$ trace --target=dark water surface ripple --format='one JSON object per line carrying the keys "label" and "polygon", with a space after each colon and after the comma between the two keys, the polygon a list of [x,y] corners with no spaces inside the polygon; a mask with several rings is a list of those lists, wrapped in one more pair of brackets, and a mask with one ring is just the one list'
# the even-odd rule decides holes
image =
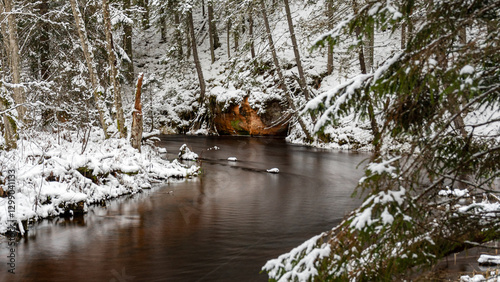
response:
{"label": "dark water surface ripple", "polygon": [[[167,159],[175,158],[181,145],[185,143],[203,159],[201,163],[203,174],[191,180],[163,185],[139,194],[109,201],[107,207],[90,207],[87,215],[78,218],[45,220],[32,227],[27,238],[19,242],[16,254],[16,275],[8,275],[6,266],[8,251],[6,241],[0,243],[0,281],[231,281],[267,281],[267,274],[258,274],[266,261],[290,250],[309,238],[333,227],[349,211],[360,205],[360,200],[351,198],[353,188],[363,172],[355,167],[369,155],[316,149],[287,144],[283,139],[269,138],[168,136],[161,139],[160,145],[168,149]],[[280,174],[269,174],[266,169],[279,168]],[[227,157],[237,157],[237,162],[228,161]],[[207,150],[217,145],[220,150]]]}

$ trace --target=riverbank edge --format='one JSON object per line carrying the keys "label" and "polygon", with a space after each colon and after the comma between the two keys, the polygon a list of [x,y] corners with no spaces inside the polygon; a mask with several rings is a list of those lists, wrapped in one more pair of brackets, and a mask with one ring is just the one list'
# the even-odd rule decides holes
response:
{"label": "riverbank edge", "polygon": [[29,224],[48,218],[63,217],[86,213],[89,206],[102,204],[109,200],[141,192],[151,188],[153,184],[174,179],[188,179],[199,175],[200,167],[196,165],[189,166],[182,164],[176,159],[168,161],[165,154],[167,150],[155,146],[154,139],[143,143],[141,153],[131,147],[126,139],[105,139],[94,131],[85,143],[75,142],[78,137],[75,132],[64,132],[66,136],[62,138],[50,133],[31,132],[21,137],[18,143],[18,149],[0,152],[1,167],[0,174],[0,219],[1,229],[0,236],[11,237],[20,237],[24,236]]}

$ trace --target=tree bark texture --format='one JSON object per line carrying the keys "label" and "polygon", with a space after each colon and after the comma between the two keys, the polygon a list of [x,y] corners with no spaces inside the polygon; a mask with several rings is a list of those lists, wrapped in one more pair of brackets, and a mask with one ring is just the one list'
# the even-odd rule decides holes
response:
{"label": "tree bark texture", "polygon": [[75,0],[70,0],[71,5],[77,29],[87,65],[92,86],[92,90],[96,105],[99,115],[100,122],[103,129],[105,138],[109,138],[108,130],[110,118],[106,108],[98,76],[97,75],[96,67],[92,50],[87,35],[82,16]]}
{"label": "tree bark texture", "polygon": [[209,35],[209,42],[211,59],[212,65],[215,61],[214,42],[214,34],[213,27],[212,23],[214,19],[213,18],[213,10],[212,1],[209,1],[208,4],[208,17],[209,25],[208,23]]}
{"label": "tree bark texture", "polygon": [[[124,50],[130,60],[130,62],[126,62],[125,66],[126,66],[127,69],[126,76],[129,83],[134,83],[132,82],[135,78],[134,71],[133,59],[132,38],[133,34],[132,33],[132,25],[128,23],[124,23],[123,29],[124,33],[123,36],[123,40]],[[130,18],[131,18],[130,7],[131,9],[131,0],[124,0],[124,5],[123,7],[125,11],[126,16]]]}
{"label": "tree bark texture", "polygon": [[[49,58],[50,50],[50,27],[48,23],[42,22],[41,26],[42,32],[41,30],[40,43],[40,65],[41,69],[40,70],[42,80],[48,80],[50,76],[49,66],[50,66]],[[48,0],[42,0],[39,5],[40,15],[43,18],[49,11],[49,4]]]}
{"label": "tree bark texture", "polygon": [[175,33],[175,37],[177,44],[177,54],[179,59],[181,59],[183,55],[183,50],[182,35],[180,29],[180,21],[179,12],[175,10],[174,15]]}
{"label": "tree bark texture", "polygon": [[142,86],[144,74],[140,73],[138,79],[136,89],[135,101],[134,110],[132,114],[132,120],[131,137],[130,142],[132,147],[141,151],[141,145],[143,129],[143,125],[142,106],[141,100]]}
{"label": "tree bark texture", "polygon": [[[11,58],[12,82],[15,85],[13,91],[13,98],[15,102],[19,105],[25,103],[24,93],[24,89],[21,85],[20,64],[20,58],[18,41],[17,32],[17,27],[16,18],[12,11],[13,7],[12,0],[4,0],[4,5],[5,13],[7,13],[8,22],[9,48],[9,53]],[[18,118],[20,122],[24,121],[26,111],[26,107],[22,106],[17,108]]]}
{"label": "tree bark texture", "polygon": [[299,83],[302,91],[307,101],[311,99],[310,98],[309,92],[307,86],[306,80],[302,66],[301,62],[300,55],[294,29],[293,22],[289,5],[289,1],[288,0],[284,0],[284,4],[287,18],[288,25],[292,43],[294,53],[298,71],[299,75]]}
{"label": "tree bark texture", "polygon": [[190,10],[187,14],[187,18],[186,18],[189,31],[191,39],[191,44],[193,55],[195,65],[197,72],[198,77],[200,86],[200,96],[199,101],[200,107],[201,107],[204,101],[206,88],[202,69],[200,61],[198,55],[198,53],[194,28],[192,12]]}
{"label": "tree bark texture", "polygon": [[249,28],[250,46],[250,50],[252,59],[255,59],[256,55],[255,53],[254,40],[254,29],[253,10],[253,5],[251,2],[249,8],[249,14],[248,12],[249,18]]}
{"label": "tree bark texture", "polygon": [[115,55],[112,34],[112,29],[110,17],[109,12],[109,5],[108,0],[102,0],[103,17],[104,19],[106,37],[107,45],[108,59],[110,67],[110,80],[112,87],[113,85],[114,103],[116,114],[117,128],[120,134],[121,139],[126,137],[125,122],[122,104],[121,86],[118,77],[117,64],[117,60]]}
{"label": "tree bark texture", "polygon": [[[328,42],[327,57],[327,74],[329,75],[333,73],[333,44],[332,42]],[[329,0],[326,2],[327,8],[327,21],[328,30],[333,30],[334,27],[333,22],[333,0]]]}

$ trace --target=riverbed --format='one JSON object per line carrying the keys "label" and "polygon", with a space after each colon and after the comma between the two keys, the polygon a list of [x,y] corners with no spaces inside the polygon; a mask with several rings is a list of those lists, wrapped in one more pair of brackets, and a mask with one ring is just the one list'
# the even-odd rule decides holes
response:
{"label": "riverbed", "polygon": [[[333,227],[350,211],[360,205],[361,199],[350,197],[363,171],[356,166],[369,154],[318,149],[288,144],[281,138],[166,136],[157,145],[167,148],[166,159],[175,159],[182,144],[187,144],[200,158],[201,176],[186,180],[175,180],[160,184],[142,193],[108,201],[106,207],[90,206],[87,214],[79,217],[44,220],[30,227],[27,237],[18,242],[16,253],[16,275],[10,275],[3,261],[0,265],[0,281],[267,281],[267,274],[258,274],[266,261],[290,250],[309,238]],[[0,255],[4,261],[9,253],[6,242],[1,242]],[[278,168],[280,173],[268,173],[271,168]]]}

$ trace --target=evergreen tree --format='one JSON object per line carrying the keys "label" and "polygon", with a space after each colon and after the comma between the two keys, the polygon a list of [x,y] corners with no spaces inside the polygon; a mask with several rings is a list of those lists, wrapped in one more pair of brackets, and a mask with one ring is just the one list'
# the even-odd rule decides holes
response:
{"label": "evergreen tree", "polygon": [[[500,2],[475,0],[425,1],[402,0],[399,7],[392,6],[391,1],[370,1],[350,16],[321,40],[318,45],[339,44],[340,36],[347,34],[358,38],[375,28],[393,31],[395,37],[398,27],[414,14],[427,15],[412,22],[406,37],[406,48],[390,57],[384,64],[372,73],[366,71],[332,90],[317,97],[306,108],[322,115],[314,127],[320,133],[326,124],[335,122],[341,117],[353,112],[381,123],[372,143],[380,149],[367,166],[358,188],[366,194],[364,203],[349,215],[334,229],[313,238],[291,252],[271,261],[264,267],[272,279],[297,280],[352,280],[361,281],[400,280],[413,266],[422,267],[431,265],[444,256],[500,237],[500,216],[487,212],[492,200],[499,201],[499,191],[493,185],[500,169],[500,133],[494,129],[500,127],[500,120],[487,114],[497,111],[500,105],[500,41],[499,24]],[[392,150],[392,141],[411,145],[408,150]],[[463,29],[473,30],[477,36],[463,41]],[[468,118],[467,114],[473,111],[485,113],[482,119]],[[361,48],[362,40],[356,40],[352,48]]]}

